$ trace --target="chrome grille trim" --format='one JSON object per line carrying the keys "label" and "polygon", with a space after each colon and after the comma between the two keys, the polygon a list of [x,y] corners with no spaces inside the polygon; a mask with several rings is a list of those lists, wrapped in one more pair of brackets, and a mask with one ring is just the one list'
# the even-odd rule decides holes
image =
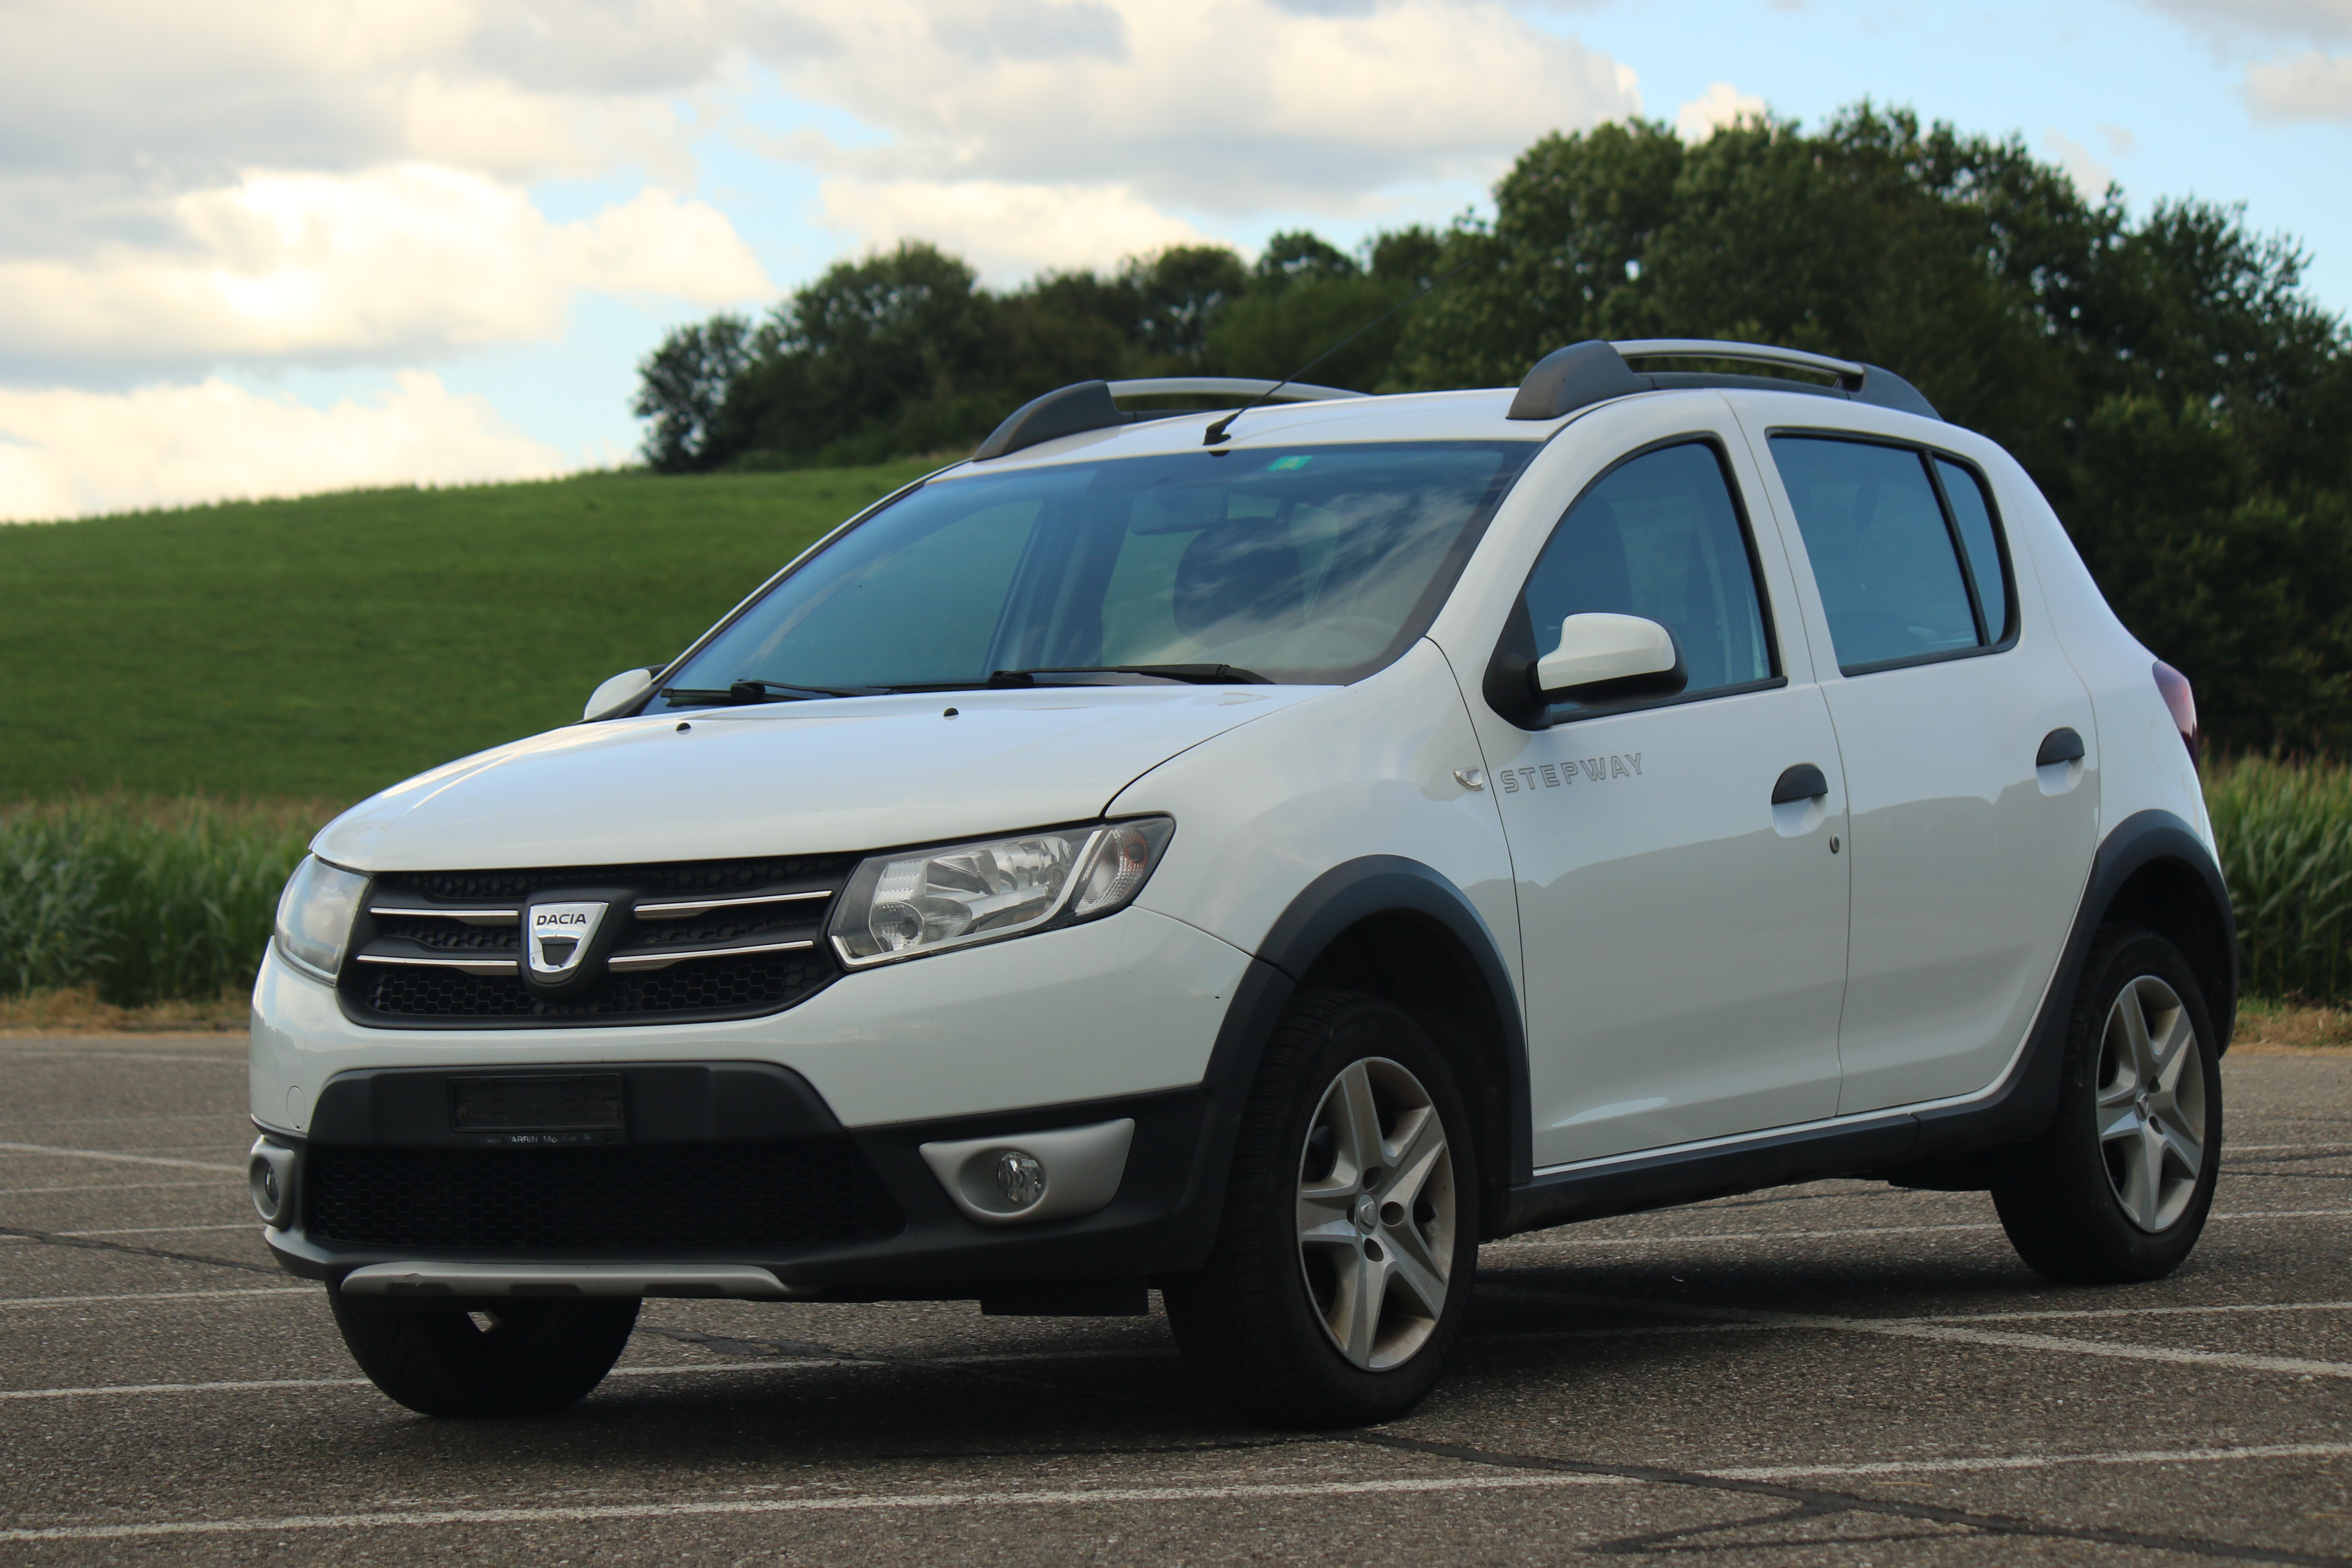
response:
{"label": "chrome grille trim", "polygon": [[811,949],[816,945],[814,940],[797,940],[764,944],[730,946],[677,952],[614,952],[607,959],[608,970],[622,973],[656,969],[682,961]]}
{"label": "chrome grille trim", "polygon": [[468,924],[486,925],[520,919],[520,909],[457,909],[399,908],[385,906],[370,906],[369,913],[376,916],[456,920]]}
{"label": "chrome grille trim", "polygon": [[829,899],[835,895],[828,889],[813,891],[738,898],[647,903],[637,904],[633,912],[640,918],[686,918],[716,909]]}
{"label": "chrome grille trim", "polygon": [[519,961],[420,957],[363,953],[354,955],[358,963],[420,967],[440,967],[456,968],[470,973],[488,975],[511,975],[520,973]]}

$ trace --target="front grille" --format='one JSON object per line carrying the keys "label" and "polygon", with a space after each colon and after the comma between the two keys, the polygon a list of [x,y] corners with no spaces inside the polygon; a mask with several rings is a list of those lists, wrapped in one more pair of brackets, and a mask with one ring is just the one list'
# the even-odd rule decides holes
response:
{"label": "front grille", "polygon": [[749,1142],[611,1146],[562,1149],[431,1149],[312,1144],[307,1161],[306,1228],[319,1239],[353,1246],[420,1248],[587,1251],[797,1247],[874,1238],[896,1233],[904,1223],[887,1194],[846,1139],[832,1138]]}
{"label": "front grille", "polygon": [[[822,932],[856,857],[823,856],[612,866],[380,874],[372,884],[340,987],[345,1011],[358,1022],[376,1026],[494,1028],[712,1021],[771,1014],[801,1002],[841,974]],[[519,921],[510,912],[533,897],[584,889],[613,906],[605,920],[618,922],[610,972],[587,993],[551,1002],[530,991],[516,970],[521,952]],[[738,901],[680,915],[660,910],[705,900]],[[668,952],[699,954],[664,963]]]}
{"label": "front grille", "polygon": [[610,975],[601,988],[575,1001],[550,1002],[532,996],[514,975],[479,976],[451,968],[379,965],[362,977],[361,1000],[366,1010],[386,1017],[462,1020],[526,1020],[537,1024],[633,1021],[646,1014],[746,1016],[778,1010],[803,998],[835,977],[837,969],[821,952],[814,951],[684,961],[664,970]]}

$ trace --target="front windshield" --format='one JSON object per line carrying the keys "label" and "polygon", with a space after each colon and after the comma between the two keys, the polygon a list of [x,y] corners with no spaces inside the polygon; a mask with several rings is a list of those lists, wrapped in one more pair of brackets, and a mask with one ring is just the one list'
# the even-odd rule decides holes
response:
{"label": "front windshield", "polygon": [[665,704],[681,706],[753,696],[976,687],[1022,672],[1170,665],[1286,682],[1344,683],[1390,661],[1426,627],[1496,502],[1536,447],[1524,441],[1360,445],[1138,458],[960,475],[926,485],[859,524],[776,584],[669,679]]}

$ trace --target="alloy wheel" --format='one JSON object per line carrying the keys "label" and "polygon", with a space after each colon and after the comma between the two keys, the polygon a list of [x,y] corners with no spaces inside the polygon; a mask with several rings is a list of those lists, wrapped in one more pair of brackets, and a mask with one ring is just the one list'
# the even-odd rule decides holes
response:
{"label": "alloy wheel", "polygon": [[1368,1371],[1385,1371],[1411,1360],[1435,1330],[1447,1300],[1455,1245],[1455,1174],[1443,1121],[1429,1093],[1412,1073],[1394,1060],[1374,1057],[1349,1063],[1328,1086],[1313,1116],[1298,1171],[1297,1225],[1300,1260],[1313,1305],[1330,1341],[1353,1365]]}
{"label": "alloy wheel", "polygon": [[2126,1216],[2144,1232],[2161,1232],[2179,1220],[2192,1200],[2205,1160],[2207,1121],[2200,1047],[2187,1009],[2170,986],[2154,975],[2142,975],[2124,984],[2108,1014],[2102,1040],[2095,1115],[2102,1157],[2116,1199]]}

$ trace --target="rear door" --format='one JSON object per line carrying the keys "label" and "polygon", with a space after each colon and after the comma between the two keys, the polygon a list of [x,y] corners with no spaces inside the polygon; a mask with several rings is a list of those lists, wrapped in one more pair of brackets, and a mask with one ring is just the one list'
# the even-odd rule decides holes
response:
{"label": "rear door", "polygon": [[1968,1094],[1998,1078],[2029,1026],[2074,919],[2096,839],[2096,742],[2087,691],[2055,643],[2039,593],[2022,591],[1985,476],[1951,451],[1847,430],[1760,427],[1750,431],[1771,475],[1769,488],[1800,570],[1815,648],[1828,650],[1821,688],[1834,722],[1850,797],[1853,930],[1840,1047],[1843,1068],[1841,1114]]}
{"label": "rear door", "polygon": [[[1498,636],[1486,700],[1472,701],[1513,858],[1521,910],[1536,1164],[1546,1166],[1813,1120],[1833,1112],[1838,1081],[1836,1035],[1846,951],[1845,861],[1830,846],[1843,828],[1843,791],[1829,712],[1811,674],[1784,555],[1748,524],[1756,472],[1727,407],[1679,398],[1624,404],[1593,421],[1615,438],[1578,478]],[[1528,711],[1507,698],[1528,658],[1556,647],[1565,616],[1597,610],[1644,616],[1673,629],[1690,674],[1686,689],[1669,699]],[[1771,798],[1784,772],[1818,768],[1823,793],[1775,805]]]}

